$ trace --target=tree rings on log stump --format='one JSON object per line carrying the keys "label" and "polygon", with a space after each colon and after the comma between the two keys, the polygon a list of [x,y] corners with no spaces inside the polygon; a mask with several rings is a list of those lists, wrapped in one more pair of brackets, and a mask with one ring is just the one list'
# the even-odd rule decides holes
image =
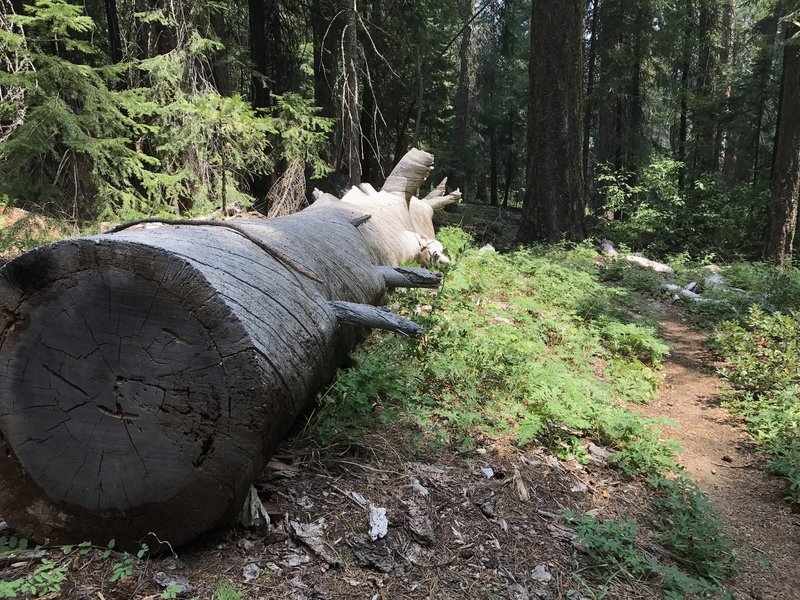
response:
{"label": "tree rings on log stump", "polygon": [[[308,248],[292,249],[290,230],[305,225],[292,217],[246,227],[308,269],[325,275],[325,285],[304,278],[238,233],[218,227],[171,227],[64,241],[29,252],[0,270],[0,514],[19,531],[38,539],[72,543],[88,539],[102,544],[112,537],[130,547],[151,532],[176,545],[232,520],[264,461],[312,395],[337,368],[337,318],[327,301],[377,302],[385,290],[383,279],[373,268],[356,228],[345,218],[319,212],[307,236]],[[332,244],[330,227],[351,244],[350,258],[333,265],[324,255]]]}

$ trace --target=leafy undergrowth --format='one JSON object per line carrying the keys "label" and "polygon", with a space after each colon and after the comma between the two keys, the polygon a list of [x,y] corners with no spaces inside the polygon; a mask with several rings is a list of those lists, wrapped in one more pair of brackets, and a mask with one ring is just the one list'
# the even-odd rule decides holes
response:
{"label": "leafy undergrowth", "polygon": [[790,311],[785,314],[780,312],[770,314],[754,306],[742,321],[727,321],[718,327],[714,338],[718,349],[728,363],[721,373],[730,385],[727,406],[745,419],[753,436],[770,458],[769,467],[772,473],[787,479],[786,500],[800,505],[800,314]]}
{"label": "leafy undergrowth", "polygon": [[[605,573],[606,580],[622,576],[657,579],[672,598],[720,593],[723,580],[735,568],[735,559],[705,496],[674,467],[675,445],[660,439],[653,425],[627,406],[651,400],[661,380],[658,365],[670,349],[658,338],[655,326],[640,315],[646,311],[639,296],[626,289],[601,283],[594,248],[523,250],[507,254],[476,250],[461,229],[445,229],[439,234],[450,254],[459,258],[439,291],[415,290],[394,296],[395,308],[415,318],[428,332],[422,342],[375,334],[354,356],[357,367],[340,373],[307,430],[312,439],[329,446],[341,442],[356,444],[364,433],[391,421],[405,425],[410,444],[420,453],[454,448],[465,453],[487,441],[503,440],[519,447],[544,446],[559,457],[587,461],[587,439],[614,451],[609,462],[629,475],[645,477],[655,492],[652,509],[663,561],[642,550],[638,526],[634,521],[598,522],[593,516],[574,517],[579,543],[588,556],[592,574]],[[618,543],[621,549],[610,552],[603,543]]]}
{"label": "leafy undergrowth", "polygon": [[[686,314],[699,325],[708,328],[715,347],[727,364],[720,372],[728,384],[725,407],[744,418],[752,437],[769,458],[769,469],[772,474],[787,479],[786,498],[791,503],[800,504],[800,312],[800,270],[796,268],[779,270],[770,265],[748,262],[738,262],[712,270],[721,274],[726,284],[705,289],[703,296],[714,301],[705,303],[686,302],[684,306]],[[654,297],[664,297],[662,283],[669,282],[683,286],[691,281],[702,282],[712,271],[700,264],[691,262],[685,257],[674,257],[670,263],[675,269],[675,274],[668,277],[621,261],[614,262],[603,274],[604,279]]]}

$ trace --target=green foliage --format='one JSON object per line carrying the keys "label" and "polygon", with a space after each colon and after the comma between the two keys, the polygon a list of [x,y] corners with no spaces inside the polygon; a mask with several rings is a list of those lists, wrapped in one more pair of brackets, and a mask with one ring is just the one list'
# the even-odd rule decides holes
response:
{"label": "green foliage", "polygon": [[110,583],[117,582],[131,576],[133,572],[134,560],[136,559],[141,560],[148,553],[149,549],[148,544],[142,544],[135,557],[127,552],[123,553],[118,561],[112,564],[112,572],[109,578]]}
{"label": "green foliage", "polygon": [[161,597],[164,600],[172,600],[178,598],[183,590],[181,586],[174,585],[176,586],[169,586],[162,592]]}
{"label": "green foliage", "polygon": [[606,165],[600,165],[596,178],[596,188],[604,200],[604,211],[615,213],[615,218],[600,225],[596,234],[635,250],[646,250],[650,254],[662,258],[677,252],[683,252],[696,258],[712,254],[723,257],[746,256],[753,257],[759,254],[763,246],[763,224],[766,218],[766,189],[722,183],[716,179],[705,176],[697,178],[689,189],[680,190],[678,182],[683,165],[673,159],[656,156],[635,174],[623,171],[613,171]]}
{"label": "green foliage", "polygon": [[282,95],[272,95],[276,105],[273,110],[274,122],[278,140],[277,145],[280,149],[280,156],[288,162],[298,158],[304,160],[311,170],[311,179],[321,178],[333,171],[322,156],[327,149],[329,134],[333,130],[334,120],[319,116],[320,109],[314,105],[313,101],[296,93],[287,93]]}
{"label": "green foliage", "polygon": [[244,597],[244,593],[237,590],[229,581],[222,579],[215,586],[213,594],[213,600],[242,600]]}
{"label": "green foliage", "polygon": [[472,240],[469,234],[460,227],[451,227],[444,227],[437,232],[437,238],[444,247],[445,253],[451,260],[456,261],[460,258],[468,247],[472,245]]}
{"label": "green foliage", "polygon": [[18,55],[33,67],[13,73],[0,72],[0,85],[16,86],[25,90],[26,115],[24,121],[8,139],[0,142],[0,195],[6,195],[24,208],[37,208],[47,214],[80,220],[94,216],[104,203],[117,201],[130,195],[136,181],[147,180],[153,161],[133,148],[131,140],[141,129],[125,112],[123,95],[111,89],[116,72],[90,66],[98,60],[97,52],[84,39],[93,26],[92,20],[84,14],[82,6],[63,0],[39,0],[25,7],[28,14],[12,16],[12,21],[22,28],[4,34],[3,42],[15,49]]}
{"label": "green foliage", "polygon": [[134,15],[140,26],[174,29],[179,44],[172,51],[117,65],[104,65],[104,56],[87,40],[96,27],[82,6],[63,0],[38,0],[26,7],[26,14],[10,18],[19,27],[3,32],[2,43],[32,67],[14,72],[0,72],[0,85],[24,89],[24,99],[4,109],[9,115],[24,108],[25,120],[0,145],[0,197],[5,195],[13,205],[77,222],[153,215],[207,213],[227,202],[252,203],[246,189],[254,177],[267,175],[275,167],[275,157],[306,159],[314,176],[324,175],[328,169],[322,158],[333,121],[319,116],[311,101],[297,94],[277,95],[274,115],[259,115],[240,95],[221,96],[209,81],[205,66],[223,47],[208,33],[201,6],[181,18],[189,18],[180,24],[160,9]]}
{"label": "green foliage", "polygon": [[602,523],[592,516],[569,514],[581,548],[588,558],[588,566],[596,577],[608,580],[621,574],[633,578],[656,578],[660,580],[666,597],[675,599],[697,596],[717,595],[723,592],[722,583],[737,567],[736,556],[722,534],[722,527],[705,495],[688,479],[681,477],[676,479],[660,479],[652,506],[659,541],[664,545],[672,558],[693,574],[693,577],[672,566],[664,565],[638,545],[639,529],[637,522],[631,519],[610,520]]}
{"label": "green foliage", "polygon": [[[536,441],[551,446],[557,453],[580,456],[587,436],[617,449],[621,466],[645,473],[671,465],[672,448],[660,442],[647,421],[619,405],[619,400],[645,401],[653,396],[660,376],[653,370],[667,351],[652,326],[628,321],[627,308],[635,300],[598,282],[589,245],[569,251],[559,248],[501,254],[467,248],[458,263],[451,267],[441,291],[413,290],[393,295],[401,313],[419,312],[416,318],[429,333],[422,343],[388,336],[373,337],[354,355],[358,367],[341,372],[312,421],[312,430],[322,443],[358,440],[362,431],[388,420],[401,420],[417,430],[417,443],[470,448],[483,437],[507,437],[522,445]],[[441,237],[449,251],[458,253],[466,244],[465,233],[446,229]],[[615,377],[627,365],[631,365],[623,377]]]}
{"label": "green foliage", "polygon": [[598,323],[601,327],[601,335],[603,339],[604,346],[617,355],[638,360],[651,365],[658,365],[670,350],[669,346],[658,338],[656,328],[645,326],[635,323],[622,323],[614,320],[598,319]]}
{"label": "green foliage", "polygon": [[652,505],[656,520],[656,527],[659,539],[668,549],[672,558],[683,566],[692,570],[700,577],[719,585],[737,568],[737,559],[729,541],[724,536],[722,523],[716,516],[713,508],[707,497],[702,493],[695,482],[685,476],[672,479],[661,479],[658,483]]}
{"label": "green foliage", "polygon": [[727,365],[720,372],[732,386],[727,405],[746,419],[751,433],[771,459],[770,468],[773,473],[787,479],[787,499],[800,504],[800,413],[800,314],[791,311],[785,314],[778,312],[770,314],[757,307],[752,307],[743,322],[730,321],[719,325],[715,335],[715,342]]}
{"label": "green foliage", "polygon": [[60,593],[62,584],[66,581],[67,568],[57,564],[47,559],[43,559],[41,564],[31,573],[22,578],[6,581],[0,581],[0,598],[15,598],[21,595],[26,595],[37,597]]}
{"label": "green foliage", "polygon": [[19,538],[16,536],[0,536],[0,554],[9,553],[17,551],[23,551],[27,549],[29,542],[27,538]]}

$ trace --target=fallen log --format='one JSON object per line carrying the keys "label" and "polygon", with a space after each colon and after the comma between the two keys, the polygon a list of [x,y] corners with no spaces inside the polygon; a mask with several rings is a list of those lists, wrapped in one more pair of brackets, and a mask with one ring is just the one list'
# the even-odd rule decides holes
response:
{"label": "fallen log", "polygon": [[[387,189],[353,204],[325,196],[302,212],[271,220],[234,220],[221,223],[194,222],[67,240],[32,250],[0,269],[0,515],[25,536],[60,543],[116,539],[119,546],[133,546],[151,532],[175,545],[230,522],[241,510],[249,489],[274,448],[359,338],[362,326],[383,327],[418,336],[420,327],[378,307],[390,287],[437,286],[439,277],[424,269],[396,268],[412,247],[397,251],[397,242],[412,235],[410,216],[411,197],[432,166],[433,156],[412,150],[387,180]],[[391,212],[380,203],[391,198]]]}

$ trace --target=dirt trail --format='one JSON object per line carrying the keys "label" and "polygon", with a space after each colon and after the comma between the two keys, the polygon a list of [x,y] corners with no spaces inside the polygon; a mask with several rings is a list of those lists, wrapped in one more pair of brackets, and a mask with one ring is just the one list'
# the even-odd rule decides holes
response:
{"label": "dirt trail", "polygon": [[661,316],[659,325],[662,336],[672,347],[672,354],[665,364],[666,380],[658,399],[642,410],[650,417],[664,416],[678,423],[681,427],[665,427],[665,434],[681,443],[686,450],[680,457],[681,463],[712,501],[726,524],[726,533],[739,552],[742,572],[731,582],[737,599],[781,600],[800,599],[800,515],[794,514],[782,499],[783,482],[767,475],[745,431],[731,414],[719,406],[722,383],[715,370],[715,360],[703,336],[681,322],[675,314],[666,313]]}

